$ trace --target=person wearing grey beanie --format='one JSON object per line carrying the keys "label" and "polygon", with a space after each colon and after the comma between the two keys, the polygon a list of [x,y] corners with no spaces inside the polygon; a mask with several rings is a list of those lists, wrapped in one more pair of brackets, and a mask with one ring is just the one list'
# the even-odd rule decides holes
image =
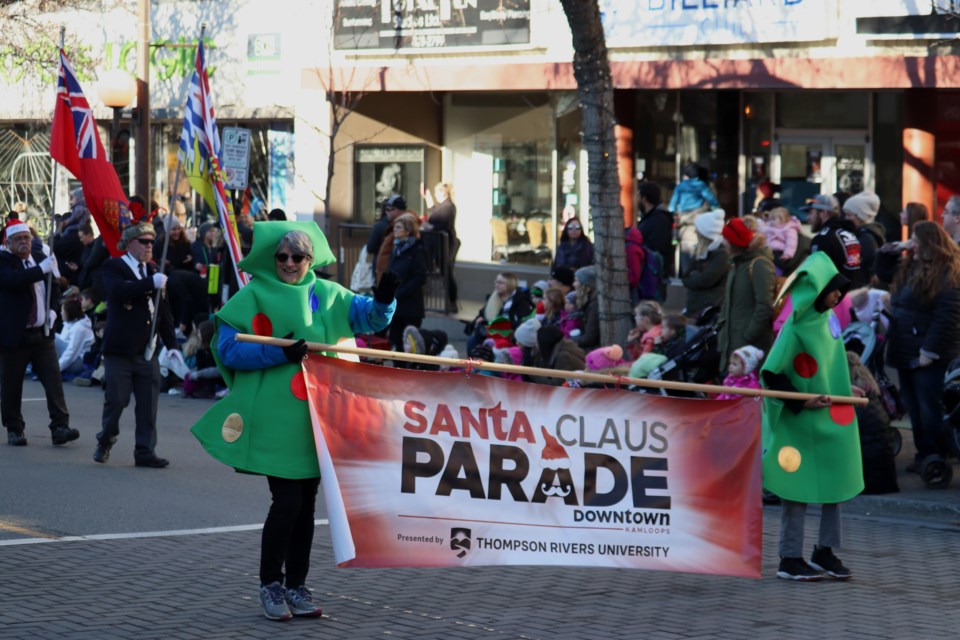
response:
{"label": "person wearing grey beanie", "polygon": [[576,305],[578,310],[582,312],[582,325],[580,334],[576,336],[571,336],[574,341],[585,353],[600,346],[599,300],[596,289],[597,281],[596,266],[581,267],[575,272],[574,287],[576,294]]}
{"label": "person wearing grey beanie", "polygon": [[575,270],[575,282],[577,279],[581,283],[595,289],[597,285],[597,278],[596,267],[591,265]]}
{"label": "person wearing grey beanie", "polygon": [[868,192],[861,192],[847,199],[843,206],[844,217],[853,224],[855,235],[860,244],[860,275],[862,284],[869,285],[875,273],[875,265],[878,249],[886,243],[886,231],[881,223],[875,221],[880,208],[880,199],[876,194]]}

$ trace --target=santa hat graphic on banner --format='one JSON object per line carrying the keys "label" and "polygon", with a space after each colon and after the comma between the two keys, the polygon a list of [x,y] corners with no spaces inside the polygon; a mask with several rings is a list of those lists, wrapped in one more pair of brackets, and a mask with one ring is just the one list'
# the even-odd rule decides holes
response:
{"label": "santa hat graphic on banner", "polygon": [[544,426],[541,426],[541,430],[544,437],[545,443],[541,456],[541,468],[557,469],[564,468],[570,468],[570,458],[563,446],[561,446],[555,437],[549,434]]}

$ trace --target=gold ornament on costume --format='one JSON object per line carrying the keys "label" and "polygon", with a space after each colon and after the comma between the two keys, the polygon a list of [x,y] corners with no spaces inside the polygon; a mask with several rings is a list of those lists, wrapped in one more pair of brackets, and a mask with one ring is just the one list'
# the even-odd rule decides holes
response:
{"label": "gold ornament on costume", "polygon": [[791,446],[783,446],[778,453],[778,463],[783,470],[789,473],[795,472],[801,466],[802,457],[799,451],[795,448]]}
{"label": "gold ornament on costume", "polygon": [[233,443],[241,437],[243,430],[243,419],[238,413],[231,413],[224,421],[222,429],[222,438],[229,443]]}

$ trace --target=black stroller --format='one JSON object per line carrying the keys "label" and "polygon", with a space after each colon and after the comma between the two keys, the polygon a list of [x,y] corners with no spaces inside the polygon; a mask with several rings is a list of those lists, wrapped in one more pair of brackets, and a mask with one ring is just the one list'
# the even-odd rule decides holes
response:
{"label": "black stroller", "polygon": [[960,459],[960,357],[951,362],[945,375],[943,398],[945,414],[941,432],[941,450],[943,455],[935,454],[927,456],[921,461],[918,469],[925,484],[931,488],[946,488],[950,484],[953,474],[952,466],[948,458],[952,456]]}
{"label": "black stroller", "polygon": [[[702,384],[713,384],[718,380],[720,356],[717,341],[721,322],[718,308],[710,307],[702,313],[693,331],[681,349],[674,353],[664,354],[669,358],[647,376],[651,380],[664,380]],[[706,397],[705,394],[649,388],[639,388],[647,392],[680,397]]]}
{"label": "black stroller", "polygon": [[[844,329],[842,336],[846,350],[857,353],[863,363],[875,378],[880,389],[880,399],[891,420],[900,420],[906,413],[897,388],[886,374],[883,358],[883,351],[879,335],[881,326],[880,319],[882,311],[878,306],[869,322],[858,321],[852,322]],[[898,455],[902,448],[902,435],[897,428],[889,426],[884,431],[894,456]]]}

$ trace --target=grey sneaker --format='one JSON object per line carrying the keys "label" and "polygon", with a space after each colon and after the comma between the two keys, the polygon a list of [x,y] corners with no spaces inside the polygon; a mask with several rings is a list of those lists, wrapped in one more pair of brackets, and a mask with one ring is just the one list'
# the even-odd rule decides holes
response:
{"label": "grey sneaker", "polygon": [[284,598],[284,588],[278,581],[273,583],[260,587],[260,601],[263,607],[265,617],[271,620],[283,621],[290,619],[292,615]]}
{"label": "grey sneaker", "polygon": [[285,600],[290,610],[294,616],[305,617],[320,617],[322,614],[322,608],[314,602],[310,590],[303,586],[292,589],[286,589],[285,594]]}

